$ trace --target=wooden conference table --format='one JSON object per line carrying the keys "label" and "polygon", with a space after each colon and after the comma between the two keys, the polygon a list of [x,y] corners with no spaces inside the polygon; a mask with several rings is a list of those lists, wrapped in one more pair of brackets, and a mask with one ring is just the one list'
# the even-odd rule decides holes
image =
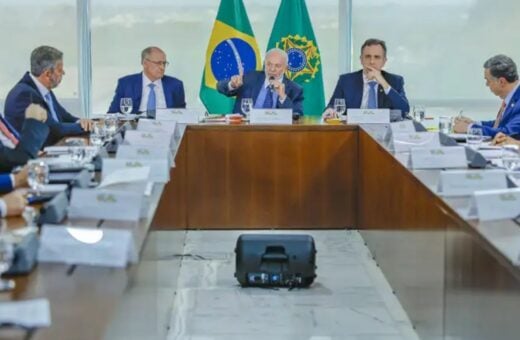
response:
{"label": "wooden conference table", "polygon": [[[162,192],[153,220],[142,220],[143,224],[155,230],[212,229],[331,229],[358,228],[422,339],[450,337],[463,339],[516,339],[520,333],[518,318],[520,307],[520,270],[496,244],[481,233],[479,221],[466,221],[459,216],[453,203],[438,196],[428,183],[438,177],[438,172],[423,173],[407,169],[370,128],[342,125],[320,125],[314,122],[302,121],[290,126],[210,125],[203,124],[187,126],[179,142],[170,181],[164,188],[156,188],[157,199]],[[114,317],[115,306],[122,301],[142,263],[124,270],[78,266],[73,272],[65,265],[40,264],[31,275],[17,279],[17,288],[8,298],[17,300],[35,297],[48,297],[51,303],[53,322],[51,327],[36,332],[35,339],[79,338],[90,339],[102,338],[109,328]],[[510,221],[503,221],[498,224],[510,228]]]}

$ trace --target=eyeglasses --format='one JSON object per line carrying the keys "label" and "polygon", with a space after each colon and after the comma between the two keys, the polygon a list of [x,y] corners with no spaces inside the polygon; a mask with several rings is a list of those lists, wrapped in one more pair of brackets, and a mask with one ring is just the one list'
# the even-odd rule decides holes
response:
{"label": "eyeglasses", "polygon": [[148,61],[158,66],[161,66],[166,67],[170,64],[169,63],[168,61],[153,61],[147,58],[144,58]]}

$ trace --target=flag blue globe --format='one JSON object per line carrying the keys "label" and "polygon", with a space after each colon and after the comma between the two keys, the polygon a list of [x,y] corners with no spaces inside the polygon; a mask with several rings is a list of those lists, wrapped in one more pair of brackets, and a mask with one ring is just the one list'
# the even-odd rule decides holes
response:
{"label": "flag blue globe", "polygon": [[307,63],[307,59],[305,53],[300,49],[295,48],[291,48],[286,51],[288,56],[288,69],[292,72],[297,72],[301,71],[305,67]]}
{"label": "flag blue globe", "polygon": [[211,69],[214,76],[217,81],[230,78],[231,76],[239,74],[239,64],[241,63],[243,67],[244,73],[255,69],[257,61],[254,49],[244,40],[237,38],[232,38],[221,41],[215,48],[211,56]]}

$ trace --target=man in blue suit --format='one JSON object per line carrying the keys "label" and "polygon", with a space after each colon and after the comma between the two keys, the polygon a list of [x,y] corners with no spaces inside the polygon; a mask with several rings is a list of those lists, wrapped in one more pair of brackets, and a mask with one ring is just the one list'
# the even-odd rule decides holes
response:
{"label": "man in blue suit", "polygon": [[504,55],[496,55],[487,60],[484,64],[484,77],[491,92],[503,100],[502,104],[497,114],[496,119],[487,121],[478,122],[466,117],[460,117],[455,120],[454,131],[460,133],[466,133],[469,127],[476,127],[482,129],[483,135],[493,137],[500,132],[506,135],[516,135],[520,134],[520,83],[516,65],[512,59]]}
{"label": "man in blue suit", "polygon": [[47,138],[49,131],[49,126],[45,123],[48,119],[46,110],[35,104],[30,104],[25,111],[23,127],[19,135],[4,118],[0,116],[0,172],[7,172],[11,171],[13,167],[23,165],[30,159],[37,157],[39,151]]}
{"label": "man in blue suit", "polygon": [[20,133],[25,119],[24,113],[27,107],[32,103],[38,104],[45,108],[49,114],[46,122],[49,126],[51,130],[49,143],[64,136],[81,134],[90,130],[91,121],[87,119],[80,119],[72,115],[63,107],[58,102],[52,90],[59,85],[65,72],[63,68],[63,53],[55,48],[48,46],[41,46],[32,51],[30,60],[31,64],[31,71],[26,73],[22,78],[7,95],[5,103],[5,116],[9,123]]}
{"label": "man in blue suit", "polygon": [[141,54],[141,63],[143,67],[143,72],[126,76],[119,79],[114,97],[108,110],[109,113],[115,113],[120,111],[120,104],[121,98],[132,98],[132,113],[156,111],[157,109],[172,108],[184,108],[186,107],[183,83],[179,79],[165,75],[165,69],[169,64],[166,59],[166,55],[159,47],[146,47]]}
{"label": "man in blue suit", "polygon": [[335,99],[344,99],[346,108],[356,108],[369,109],[386,108],[394,110],[401,110],[403,115],[410,111],[409,105],[404,88],[404,80],[402,76],[389,73],[382,70],[387,60],[387,47],[384,41],[377,39],[368,39],[362,44],[360,60],[363,69],[356,72],[348,73],[340,76],[332,96],[323,115],[323,118],[331,118],[337,115],[334,109],[334,105]]}
{"label": "man in blue suit", "polygon": [[264,71],[252,71],[244,75],[240,74],[218,82],[217,87],[218,91],[227,96],[236,96],[233,113],[241,113],[241,100],[244,98],[252,98],[254,108],[274,108],[293,109],[293,118],[297,118],[303,114],[303,87],[283,76],[288,67],[288,57],[285,51],[277,48],[273,48],[267,52],[264,65]]}

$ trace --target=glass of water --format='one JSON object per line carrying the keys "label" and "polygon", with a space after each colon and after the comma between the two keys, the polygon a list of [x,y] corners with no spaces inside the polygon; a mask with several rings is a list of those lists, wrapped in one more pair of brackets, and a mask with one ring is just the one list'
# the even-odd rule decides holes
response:
{"label": "glass of water", "polygon": [[105,128],[106,134],[109,139],[113,138],[117,130],[117,124],[118,126],[117,119],[117,118],[111,115],[107,115],[107,116],[104,121]]}
{"label": "glass of water", "polygon": [[336,98],[334,101],[334,110],[337,116],[337,118],[340,118],[345,114],[346,110],[345,99],[343,98]]}
{"label": "glass of water", "polygon": [[130,114],[132,111],[133,107],[132,98],[126,97],[120,99],[120,107],[121,113],[126,114]]}
{"label": "glass of water", "polygon": [[520,151],[518,146],[516,145],[504,145],[502,148],[502,160],[503,164],[506,169],[506,170],[511,171],[520,170]]}
{"label": "glass of water", "polygon": [[413,115],[414,119],[418,122],[422,122],[424,120],[425,116],[425,110],[424,106],[420,105],[417,105],[413,107]]}
{"label": "glass of water", "polygon": [[105,129],[104,122],[98,121],[94,121],[93,124],[93,128],[91,132],[90,133],[90,144],[94,146],[98,146],[99,147],[103,145],[105,136]]}
{"label": "glass of water", "polygon": [[36,159],[38,160],[33,160],[28,162],[28,183],[32,190],[33,190],[38,196],[46,183],[47,185],[49,178],[49,168],[45,161]]}
{"label": "glass of water", "polygon": [[439,119],[439,132],[446,134],[448,134],[452,132],[452,121],[451,117],[445,116],[440,116]]}
{"label": "glass of water", "polygon": [[[12,264],[14,257],[14,247],[12,241],[8,239],[8,234],[2,231],[0,234],[0,275],[9,270]],[[13,280],[0,279],[0,291],[5,291],[13,289],[16,286]]]}
{"label": "glass of water", "polygon": [[243,115],[244,113],[245,118],[249,119],[250,112],[253,107],[253,99],[251,98],[242,98],[241,103],[241,108]]}
{"label": "glass of water", "polygon": [[474,149],[478,149],[481,144],[483,140],[483,132],[481,128],[475,127],[469,127],[467,132],[467,136],[466,139],[467,145]]}

